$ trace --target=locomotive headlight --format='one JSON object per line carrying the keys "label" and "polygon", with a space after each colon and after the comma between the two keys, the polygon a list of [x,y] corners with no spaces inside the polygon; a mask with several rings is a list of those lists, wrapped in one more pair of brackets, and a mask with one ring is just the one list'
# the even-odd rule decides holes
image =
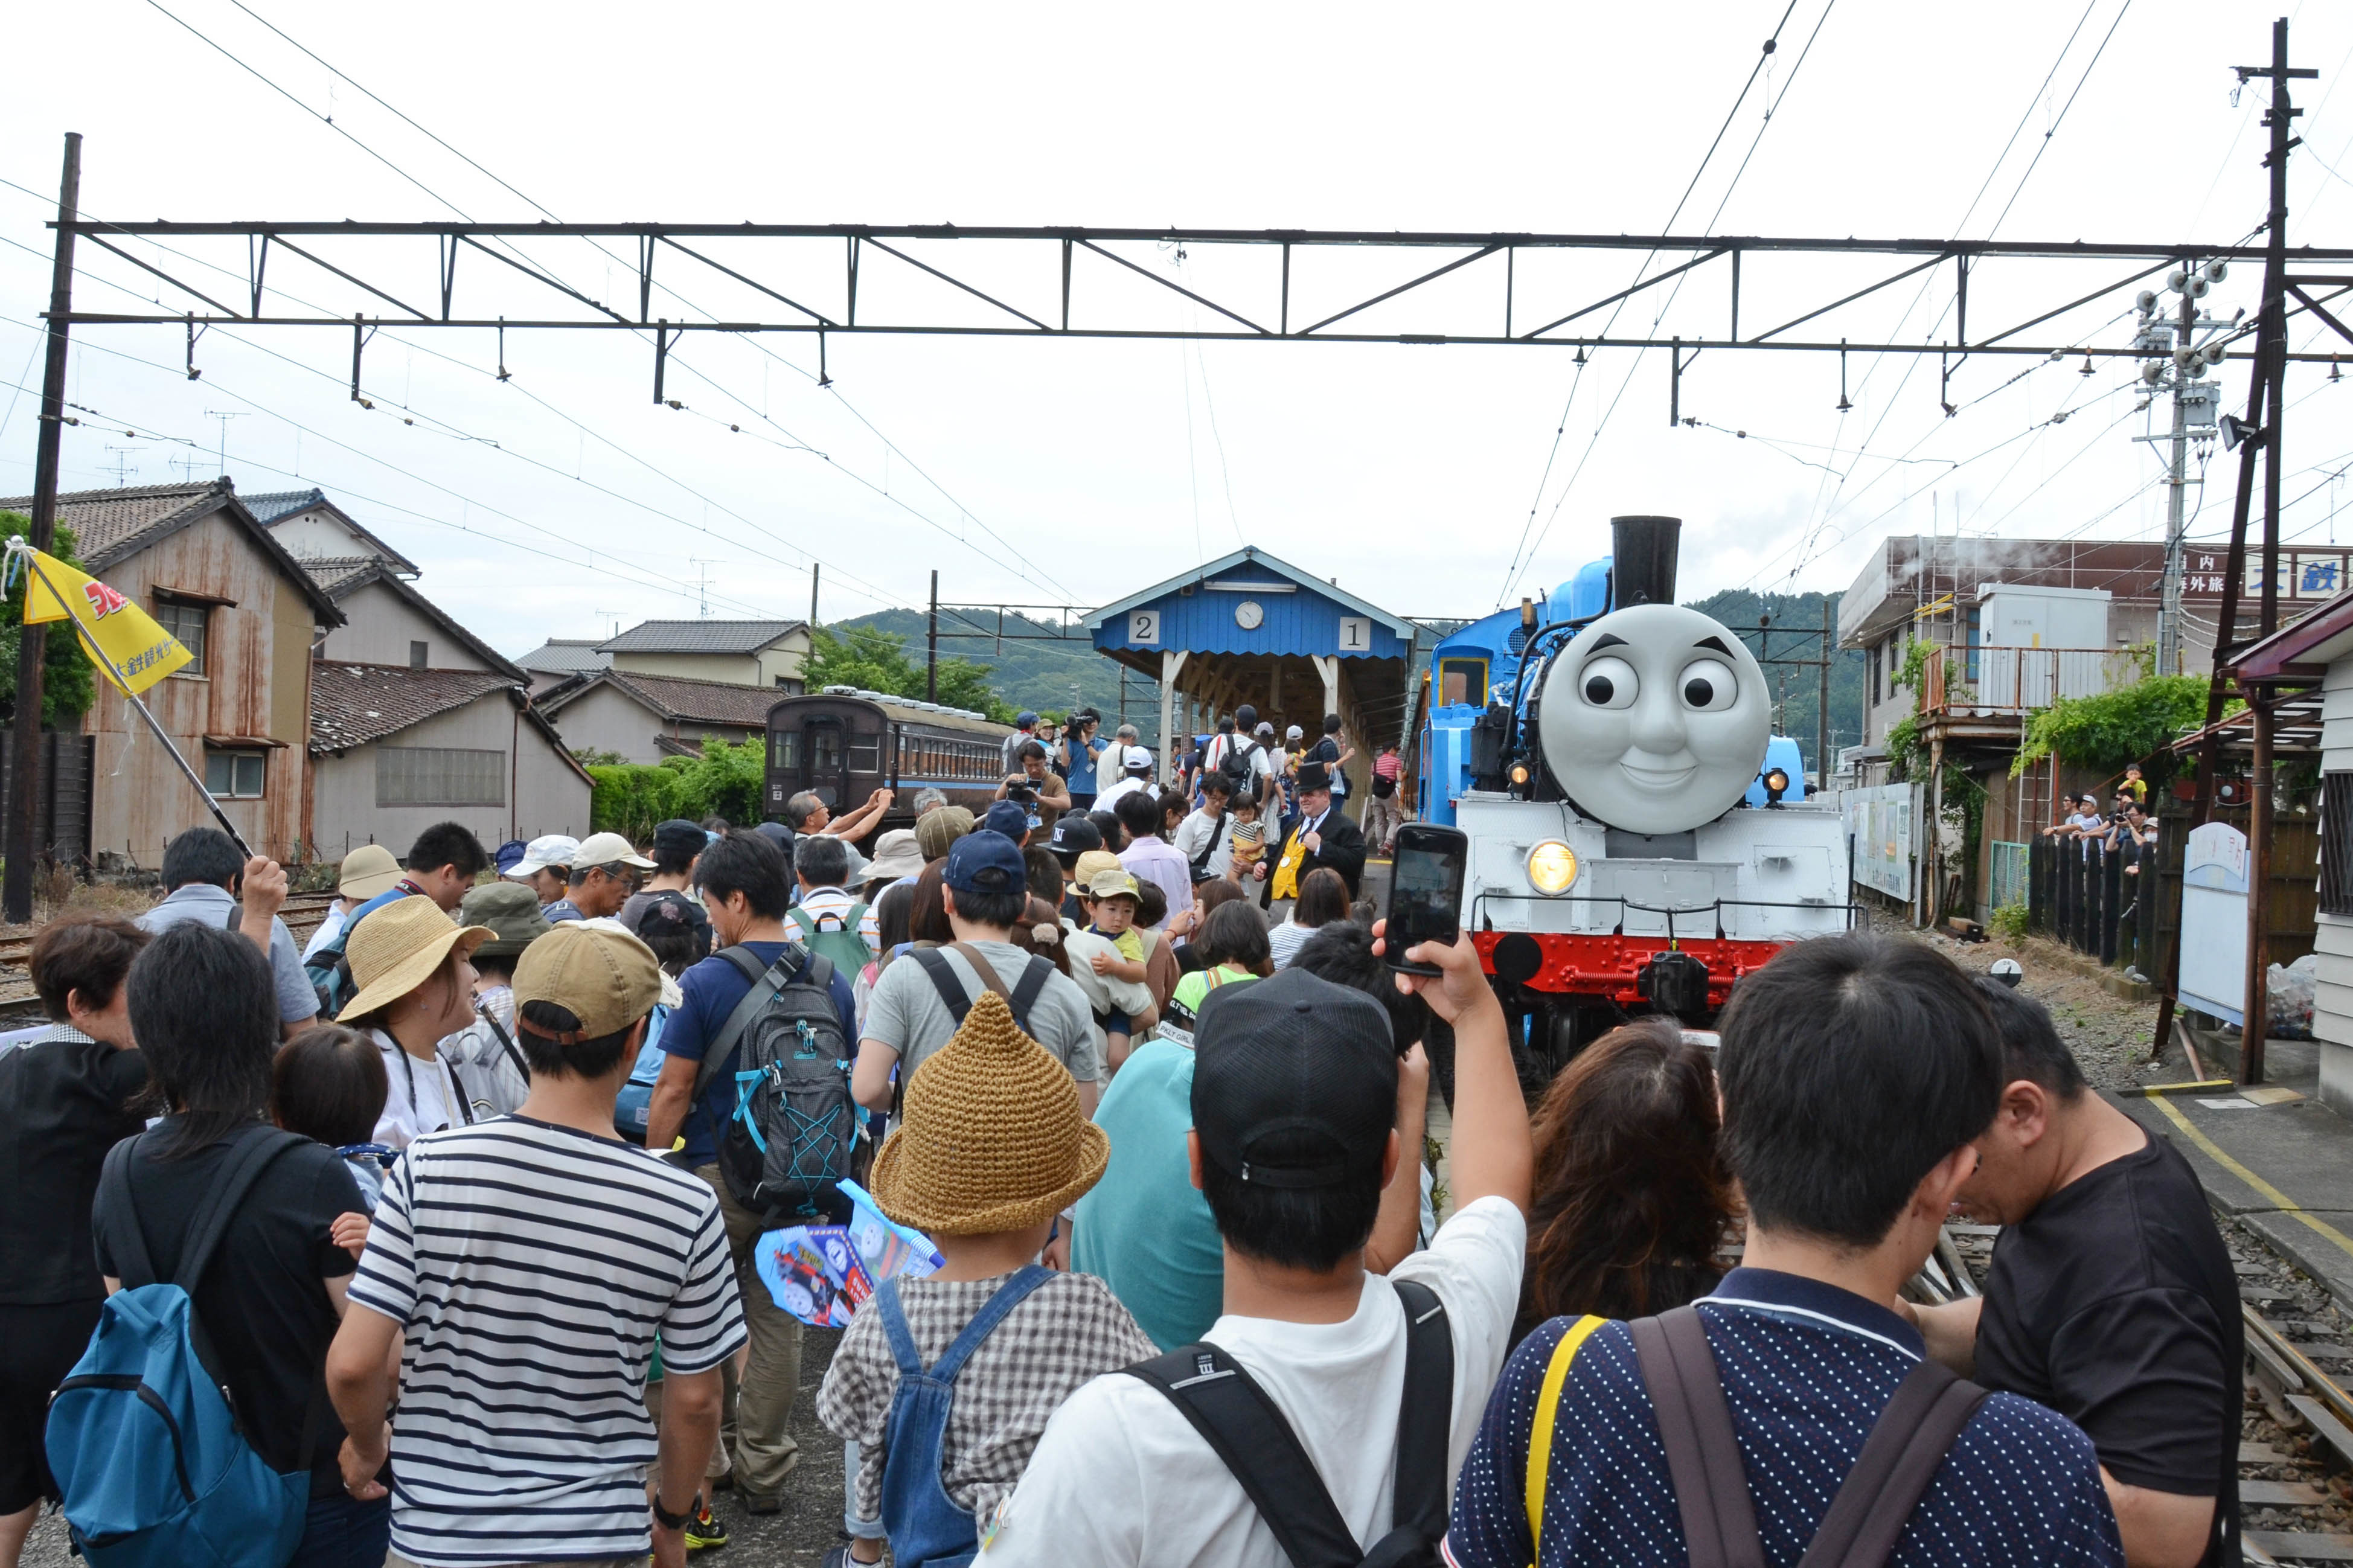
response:
{"label": "locomotive headlight", "polygon": [[1529,780],[1529,771],[1525,764],[1514,764],[1510,771],[1510,779],[1514,785],[1525,785]]}
{"label": "locomotive headlight", "polygon": [[1789,777],[1784,769],[1777,766],[1766,772],[1762,779],[1769,802],[1778,804],[1789,786]]}
{"label": "locomotive headlight", "polygon": [[1525,867],[1529,881],[1537,891],[1547,896],[1556,896],[1566,892],[1573,886],[1578,872],[1578,862],[1575,852],[1565,843],[1558,840],[1546,840],[1535,845],[1528,853]]}

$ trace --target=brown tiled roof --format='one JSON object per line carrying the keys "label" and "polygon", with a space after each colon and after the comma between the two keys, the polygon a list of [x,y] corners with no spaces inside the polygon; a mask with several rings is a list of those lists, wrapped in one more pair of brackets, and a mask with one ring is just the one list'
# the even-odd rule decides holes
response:
{"label": "brown tiled roof", "polygon": [[654,676],[609,668],[550,699],[543,698],[540,706],[552,716],[599,685],[611,684],[667,721],[694,722],[751,730],[765,729],[769,710],[787,694],[783,689],[684,678]]}
{"label": "brown tiled roof", "polygon": [[514,688],[508,676],[495,671],[412,669],[406,667],[322,661],[312,666],[310,750],[313,754],[345,751],[388,736],[436,715],[459,708],[489,693]]}
{"label": "brown tiled roof", "polygon": [[349,556],[345,557],[296,557],[300,563],[313,580],[332,596],[339,598],[347,588],[357,586],[361,580],[372,575],[382,564],[376,558],[369,556]]}
{"label": "brown tiled roof", "polygon": [[[200,483],[107,489],[58,495],[57,520],[72,531],[77,554],[86,569],[100,576],[132,555],[192,522],[226,509],[286,576],[306,591],[324,621],[340,625],[342,617],[330,598],[239,502],[229,481],[226,478]],[[32,497],[0,498],[0,510],[29,513]]]}

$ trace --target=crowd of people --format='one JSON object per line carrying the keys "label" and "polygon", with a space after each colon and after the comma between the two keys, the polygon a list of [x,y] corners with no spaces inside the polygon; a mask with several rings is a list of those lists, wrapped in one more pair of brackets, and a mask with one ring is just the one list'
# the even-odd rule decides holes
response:
{"label": "crowd of people", "polygon": [[[456,823],[343,862],[331,921],[299,952],[280,917],[287,874],[206,827],[171,841],[162,900],[138,921],[65,917],[38,933],[29,966],[52,1026],[0,1063],[0,1568],[11,1568],[45,1498],[85,1494],[131,1453],[58,1436],[105,1409],[72,1373],[154,1290],[182,1289],[204,1371],[289,1499],[272,1565],[665,1564],[727,1542],[727,1513],[833,1507],[797,1479],[805,1330],[762,1278],[761,1237],[785,1225],[844,1219],[847,1178],[936,1248],[940,1268],[884,1279],[849,1323],[817,1388],[817,1420],[845,1446],[840,1539],[827,1562],[1139,1564],[1446,1561],[1454,1566],[1799,1560],[1818,1532],[1862,1531],[1895,1563],[2234,1564],[2241,1352],[2236,1281],[2193,1175],[2178,1154],[2092,1094],[2041,1006],[1908,940],[1856,933],[1799,943],[1740,983],[1714,1037],[1638,1017],[1587,1046],[1529,1108],[1504,1009],[1468,941],[1392,953],[1358,878],[1396,819],[1394,752],[1372,763],[1361,824],[1346,812],[1347,743],[1336,720],[1293,761],[1245,709],[1166,791],[1089,721],[1008,738],[1004,787],[981,816],[924,791],[911,826],[878,832],[889,798],[839,816],[810,796],[752,830],[715,821],[487,847]],[[1905,1295],[1955,1210],[2005,1226],[1981,1299],[1930,1308]],[[1442,1189],[1424,1136],[1435,1091],[1451,1116]],[[1452,1066],[1434,1091],[1430,1044],[1442,1032]],[[1907,1439],[1932,1461],[1889,1471]]]}

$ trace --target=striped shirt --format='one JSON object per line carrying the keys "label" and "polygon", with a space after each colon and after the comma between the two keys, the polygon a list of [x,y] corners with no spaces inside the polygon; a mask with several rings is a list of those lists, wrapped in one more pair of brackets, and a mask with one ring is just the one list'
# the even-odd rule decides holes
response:
{"label": "striped shirt", "polygon": [[515,1116],[422,1136],[389,1175],[348,1298],[404,1327],[400,1400],[393,1434],[392,1545],[397,1554],[431,1568],[629,1556],[651,1549],[644,1474],[659,1455],[642,1396],[657,1332],[667,1372],[687,1374],[720,1365],[745,1342],[727,1242],[712,1190],[700,1180],[627,1144]]}

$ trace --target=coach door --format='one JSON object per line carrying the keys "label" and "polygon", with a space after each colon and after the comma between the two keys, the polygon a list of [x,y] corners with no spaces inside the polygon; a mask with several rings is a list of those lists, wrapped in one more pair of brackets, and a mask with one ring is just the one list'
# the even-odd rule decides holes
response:
{"label": "coach door", "polygon": [[832,813],[839,810],[848,796],[848,753],[845,720],[839,715],[818,715],[805,721],[801,740],[802,763],[799,781],[801,788],[816,795]]}

